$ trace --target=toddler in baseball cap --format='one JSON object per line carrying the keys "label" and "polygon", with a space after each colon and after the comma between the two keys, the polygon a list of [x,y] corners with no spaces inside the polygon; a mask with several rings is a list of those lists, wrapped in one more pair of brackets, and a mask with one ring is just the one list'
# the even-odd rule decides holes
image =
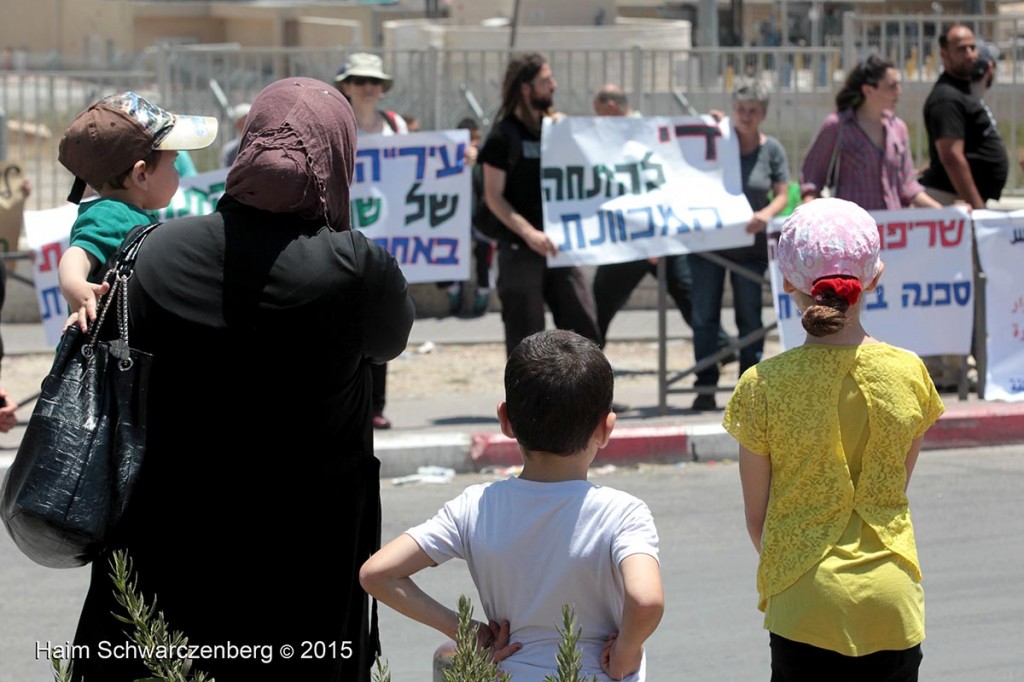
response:
{"label": "toddler in baseball cap", "polygon": [[[200,149],[212,144],[217,134],[217,118],[175,115],[160,108],[134,92],[124,92],[101,100],[76,116],[65,132],[59,146],[59,161],[76,176],[68,201],[80,204],[77,218],[71,230],[69,248],[60,259],[59,272],[61,290],[83,331],[96,316],[96,298],[106,292],[107,285],[101,284],[102,268],[134,227],[151,223],[155,216],[148,212],[166,208],[177,190],[179,178],[174,163],[178,151]],[[87,183],[97,191],[98,200],[81,203]]]}
{"label": "toddler in baseball cap", "polygon": [[859,302],[861,293],[875,288],[884,266],[880,258],[880,241],[876,221],[863,209],[854,203],[839,199],[829,198],[816,200],[799,206],[783,225],[777,251],[777,256],[785,290],[793,295],[799,308],[804,311],[802,322],[809,334],[818,337],[833,334],[847,326],[847,311]]}

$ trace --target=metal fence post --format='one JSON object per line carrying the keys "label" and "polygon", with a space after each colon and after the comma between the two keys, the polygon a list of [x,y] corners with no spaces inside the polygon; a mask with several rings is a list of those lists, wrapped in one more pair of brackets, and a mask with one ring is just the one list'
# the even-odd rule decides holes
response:
{"label": "metal fence post", "polygon": [[855,29],[855,20],[856,14],[852,11],[847,11],[843,13],[842,47],[842,69],[844,73],[848,73],[856,64],[857,58],[856,56],[857,52]]}
{"label": "metal fence post", "polygon": [[4,109],[0,108],[0,160],[3,160],[7,158],[7,127],[6,114]]}
{"label": "metal fence post", "polygon": [[644,71],[644,53],[640,45],[634,45],[632,49],[632,85],[634,106],[641,112],[645,111],[646,109],[643,99],[644,93],[643,81]]}
{"label": "metal fence post", "polygon": [[171,89],[171,77],[169,65],[169,48],[167,44],[159,44],[156,48],[156,59],[157,89],[160,94],[161,102],[168,102]]}
{"label": "metal fence post", "polygon": [[431,44],[427,49],[426,62],[426,76],[425,80],[428,88],[428,96],[433,105],[431,109],[432,113],[432,118],[427,129],[437,129],[442,119],[442,106],[441,95],[442,89],[439,85],[441,77],[438,68],[440,62],[439,55],[439,48]]}

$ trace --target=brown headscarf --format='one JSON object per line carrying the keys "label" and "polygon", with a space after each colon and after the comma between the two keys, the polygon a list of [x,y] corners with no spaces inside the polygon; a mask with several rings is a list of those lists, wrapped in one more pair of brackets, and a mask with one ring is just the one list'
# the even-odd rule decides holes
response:
{"label": "brown headscarf", "polygon": [[354,114],[345,97],[326,83],[307,78],[287,78],[268,85],[253,101],[242,136],[238,156],[227,177],[225,192],[241,203],[275,213],[290,213],[309,220],[324,218],[331,229],[338,231],[350,229],[349,186],[352,176],[357,136]]}

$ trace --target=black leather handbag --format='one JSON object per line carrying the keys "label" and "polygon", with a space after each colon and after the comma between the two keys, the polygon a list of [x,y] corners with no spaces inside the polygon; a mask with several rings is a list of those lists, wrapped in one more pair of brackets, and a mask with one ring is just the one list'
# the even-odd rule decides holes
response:
{"label": "black leather handbag", "polygon": [[[127,286],[140,245],[157,223],[132,232],[114,257],[105,279],[112,284],[108,294],[99,302],[97,320],[88,334],[72,324],[65,332],[14,461],[0,489],[0,516],[19,549],[35,562],[51,568],[78,567],[99,556],[127,506],[142,462],[146,443],[146,390],[153,356],[128,347]],[[115,317],[106,324],[107,314],[114,308]]]}

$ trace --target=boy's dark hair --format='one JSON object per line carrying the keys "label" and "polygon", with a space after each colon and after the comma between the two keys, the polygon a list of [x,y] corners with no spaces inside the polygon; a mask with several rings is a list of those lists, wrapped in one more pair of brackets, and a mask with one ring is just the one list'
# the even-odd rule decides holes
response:
{"label": "boy's dark hair", "polygon": [[[135,163],[129,168],[108,179],[93,189],[100,191],[107,189],[113,190],[126,188],[125,182],[134,168]],[[152,169],[160,162],[162,153],[165,150],[153,149],[143,160],[147,168]]]}
{"label": "boy's dark hair", "polygon": [[459,129],[473,130],[477,130],[481,127],[476,120],[472,118],[467,117],[462,119],[457,123],[456,128]]}
{"label": "boy's dark hair", "polygon": [[611,411],[614,383],[612,370],[607,359],[595,343],[571,331],[554,330],[534,334],[523,340],[512,352],[506,365],[504,378],[507,416],[520,446],[526,450],[572,455],[585,449],[598,423]]}

